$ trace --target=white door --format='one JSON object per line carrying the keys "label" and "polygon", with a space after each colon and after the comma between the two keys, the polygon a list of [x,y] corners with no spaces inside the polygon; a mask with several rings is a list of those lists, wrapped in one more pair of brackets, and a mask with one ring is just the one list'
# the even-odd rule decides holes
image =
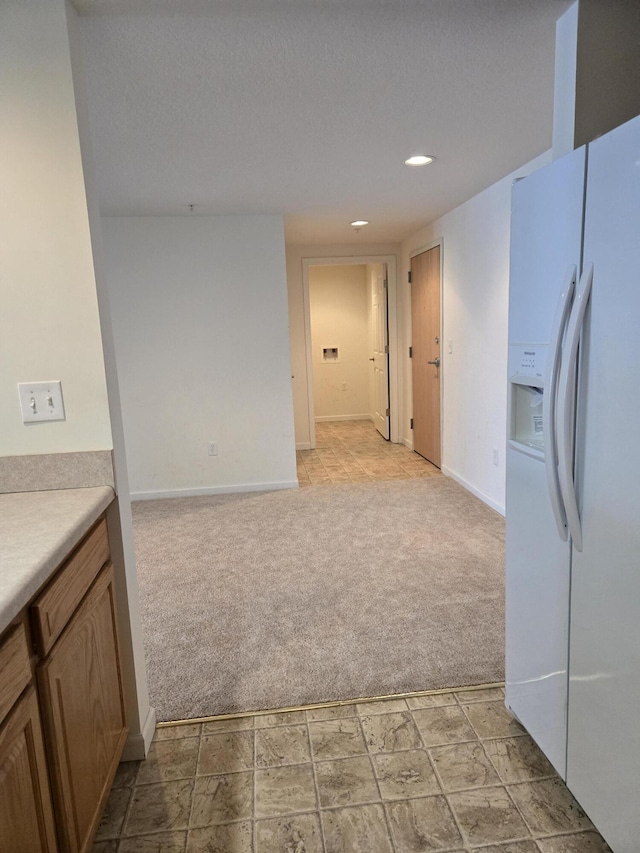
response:
{"label": "white door", "polygon": [[388,360],[387,292],[386,264],[378,264],[372,278],[372,316],[373,338],[373,352],[372,363],[374,375],[373,380],[374,402],[374,421],[376,428],[384,438],[388,440],[390,436]]}
{"label": "white door", "polygon": [[640,119],[635,119],[589,145],[584,248],[584,264],[594,264],[591,302],[582,332],[576,461],[576,473],[583,551],[574,550],[572,565],[571,622],[567,784],[615,853],[636,853],[640,847],[640,814],[638,793],[640,785],[640,730],[638,711],[640,700],[640,390],[640,350],[638,343],[640,308]]}

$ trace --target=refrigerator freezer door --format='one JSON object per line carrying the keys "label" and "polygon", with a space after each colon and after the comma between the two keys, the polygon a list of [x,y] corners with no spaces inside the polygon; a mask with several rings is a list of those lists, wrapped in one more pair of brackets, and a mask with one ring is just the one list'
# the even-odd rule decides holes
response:
{"label": "refrigerator freezer door", "polygon": [[[565,776],[570,545],[561,539],[551,505],[544,460],[530,457],[511,446],[507,450],[506,537],[506,701],[551,760],[561,776]],[[586,152],[583,147],[517,183],[513,187],[509,316],[509,352],[517,352],[519,344],[527,343],[526,351],[537,351],[539,345],[549,345],[556,306],[569,266],[580,267]]]}
{"label": "refrigerator freezer door", "polygon": [[582,235],[585,164],[585,148],[581,148],[513,185],[512,197],[509,320],[509,343],[535,343],[549,344],[556,305],[569,265],[579,265]]}
{"label": "refrigerator freezer door", "polygon": [[567,784],[616,853],[637,853],[639,848],[640,816],[638,793],[640,786],[640,499],[640,345],[640,117],[596,141],[590,146],[585,225],[584,263],[593,262],[593,286],[581,345],[582,359],[578,393],[576,477],[582,521],[583,551],[573,553],[572,581]]}
{"label": "refrigerator freezer door", "polygon": [[507,494],[508,518],[506,544],[506,703],[540,746],[561,776],[565,777],[568,640],[568,619],[570,547],[558,534],[550,503],[544,462],[509,447],[507,451]]}

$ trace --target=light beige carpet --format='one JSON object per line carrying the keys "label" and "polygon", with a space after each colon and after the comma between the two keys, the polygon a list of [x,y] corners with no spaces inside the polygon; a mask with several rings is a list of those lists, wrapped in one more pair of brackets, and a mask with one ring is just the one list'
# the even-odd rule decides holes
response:
{"label": "light beige carpet", "polygon": [[503,518],[451,480],[442,478],[321,486],[297,490],[141,502],[134,505],[134,528],[151,699],[161,720],[165,720],[498,681],[503,679],[504,639]]}

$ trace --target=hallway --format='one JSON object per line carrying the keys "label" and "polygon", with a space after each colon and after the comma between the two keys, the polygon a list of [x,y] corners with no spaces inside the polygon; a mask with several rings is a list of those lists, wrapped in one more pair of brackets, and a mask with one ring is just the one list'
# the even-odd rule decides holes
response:
{"label": "hallway", "polygon": [[389,443],[378,433],[371,421],[364,420],[320,422],[316,424],[316,450],[297,451],[297,473],[300,487],[312,485],[334,483],[357,483],[392,480],[410,479],[441,476],[439,469],[419,455],[403,445]]}

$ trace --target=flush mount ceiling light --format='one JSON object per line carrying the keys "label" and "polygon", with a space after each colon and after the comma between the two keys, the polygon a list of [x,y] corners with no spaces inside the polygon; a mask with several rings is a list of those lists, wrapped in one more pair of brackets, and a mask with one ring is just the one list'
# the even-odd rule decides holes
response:
{"label": "flush mount ceiling light", "polygon": [[412,166],[418,166],[431,164],[435,158],[430,155],[421,154],[412,156],[405,161],[405,165]]}
{"label": "flush mount ceiling light", "polygon": [[355,220],[350,223],[353,227],[357,228],[365,226],[369,224],[370,223],[366,220]]}

